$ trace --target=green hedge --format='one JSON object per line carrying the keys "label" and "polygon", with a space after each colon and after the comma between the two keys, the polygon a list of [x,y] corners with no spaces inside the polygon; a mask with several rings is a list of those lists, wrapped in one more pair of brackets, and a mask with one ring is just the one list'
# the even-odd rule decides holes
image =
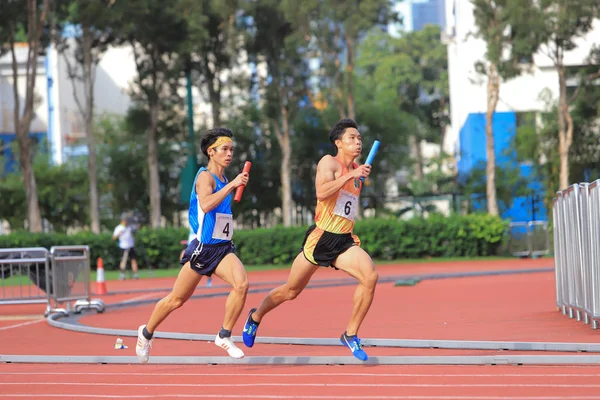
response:
{"label": "green hedge", "polygon": [[[454,216],[448,217],[434,215],[426,219],[415,218],[407,221],[392,219],[368,219],[357,222],[354,232],[361,238],[362,246],[374,259],[383,260],[429,257],[488,256],[497,255],[505,239],[508,223],[498,218],[483,214],[471,214],[464,216]],[[290,264],[298,253],[307,227],[294,227],[290,228],[276,227],[276,228],[236,231],[234,238],[238,255],[246,265],[283,264]],[[29,247],[44,247],[49,248],[55,245],[88,245],[91,249],[92,267],[95,268],[97,258],[102,256],[106,270],[118,268],[120,253],[116,242],[112,240],[109,233],[97,235],[87,232],[70,235],[58,234],[35,234],[19,232],[10,235],[0,236],[0,248]],[[155,268],[165,268],[178,266],[178,258],[182,248],[179,241],[187,238],[187,229],[183,228],[149,229],[145,228],[136,233],[136,249],[140,255],[140,264],[144,268],[146,258]]]}
{"label": "green hedge", "polygon": [[[97,258],[102,256],[104,263],[104,268],[108,270],[117,269],[121,258],[121,252],[118,247],[118,242],[112,240],[112,233],[94,234],[90,232],[85,232],[69,235],[57,233],[46,233],[34,234],[26,232],[19,232],[8,235],[0,235],[0,248],[35,247],[43,247],[49,249],[53,246],[72,245],[86,245],[90,247],[92,268],[96,267]],[[184,228],[151,229],[145,228],[136,233],[136,245],[140,266],[144,267],[146,260],[153,265],[153,268],[167,268],[177,266],[179,254],[183,248],[178,242],[188,238],[188,230]]]}

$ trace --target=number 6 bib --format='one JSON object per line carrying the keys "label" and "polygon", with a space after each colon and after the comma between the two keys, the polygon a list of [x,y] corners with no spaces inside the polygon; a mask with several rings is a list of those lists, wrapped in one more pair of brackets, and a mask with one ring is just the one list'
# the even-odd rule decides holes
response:
{"label": "number 6 bib", "polygon": [[358,196],[354,194],[344,190],[340,190],[335,206],[333,213],[349,220],[354,221],[356,214],[358,206]]}
{"label": "number 6 bib", "polygon": [[215,219],[215,223],[213,232],[212,239],[231,240],[233,233],[233,224],[232,215],[230,214],[216,213]]}

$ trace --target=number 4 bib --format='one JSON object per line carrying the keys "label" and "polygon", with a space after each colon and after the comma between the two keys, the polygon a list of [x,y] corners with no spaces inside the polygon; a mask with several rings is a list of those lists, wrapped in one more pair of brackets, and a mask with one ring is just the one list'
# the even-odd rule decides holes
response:
{"label": "number 4 bib", "polygon": [[228,214],[216,213],[215,219],[215,223],[213,232],[212,239],[231,240],[233,233],[233,224],[232,215]]}
{"label": "number 4 bib", "polygon": [[358,196],[354,194],[344,190],[340,190],[335,206],[333,213],[349,220],[354,221],[356,214],[358,206]]}

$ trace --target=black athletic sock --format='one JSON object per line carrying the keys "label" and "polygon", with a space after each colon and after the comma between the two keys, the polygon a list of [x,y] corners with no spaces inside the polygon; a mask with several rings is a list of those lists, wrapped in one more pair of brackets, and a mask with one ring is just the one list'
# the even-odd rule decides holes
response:
{"label": "black athletic sock", "polygon": [[347,339],[351,339],[356,338],[357,335],[356,334],[354,335],[348,335],[345,331],[343,335],[343,336],[347,338]]}
{"label": "black athletic sock", "polygon": [[251,322],[257,325],[261,324],[259,323],[261,322],[257,322],[252,318],[253,312],[251,315],[250,313],[250,318]]}
{"label": "black athletic sock", "polygon": [[230,337],[231,335],[231,330],[226,330],[223,326],[219,332],[219,337],[222,338]]}
{"label": "black athletic sock", "polygon": [[148,340],[151,340],[153,336],[153,333],[151,333],[146,329],[148,328],[144,327],[142,333],[144,337]]}

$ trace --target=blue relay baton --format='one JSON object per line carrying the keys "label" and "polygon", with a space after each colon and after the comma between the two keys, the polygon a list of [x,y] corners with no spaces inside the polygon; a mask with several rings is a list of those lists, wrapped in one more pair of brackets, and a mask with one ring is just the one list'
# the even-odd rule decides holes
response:
{"label": "blue relay baton", "polygon": [[[371,165],[378,150],[380,143],[379,141],[375,140],[367,157],[365,164]],[[361,181],[364,181],[364,177],[360,177]]]}

